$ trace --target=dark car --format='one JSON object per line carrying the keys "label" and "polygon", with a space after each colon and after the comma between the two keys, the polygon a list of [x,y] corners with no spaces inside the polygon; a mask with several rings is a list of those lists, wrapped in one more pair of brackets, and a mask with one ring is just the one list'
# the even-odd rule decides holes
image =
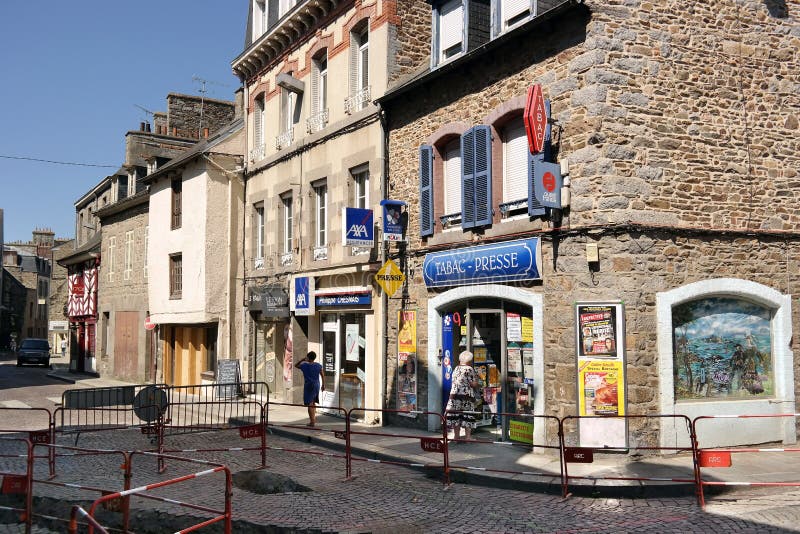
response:
{"label": "dark car", "polygon": [[17,367],[27,363],[41,364],[48,368],[50,364],[50,346],[47,339],[28,338],[23,340],[17,351]]}

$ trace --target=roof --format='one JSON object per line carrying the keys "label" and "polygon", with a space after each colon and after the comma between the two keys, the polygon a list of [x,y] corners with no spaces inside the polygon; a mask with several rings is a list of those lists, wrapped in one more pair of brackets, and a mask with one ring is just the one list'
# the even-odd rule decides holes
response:
{"label": "roof", "polygon": [[180,156],[171,160],[166,164],[153,173],[142,178],[142,182],[146,184],[150,184],[167,175],[202,154],[212,152],[213,148],[226,141],[238,132],[243,129],[244,123],[242,118],[238,118],[206,140],[204,140],[185,152]]}
{"label": "roof", "polygon": [[121,212],[129,208],[137,206],[148,202],[149,196],[149,190],[146,188],[138,192],[125,198],[104,207],[96,211],[95,215],[101,219]]}
{"label": "roof", "polygon": [[78,248],[71,254],[65,256],[58,260],[59,265],[64,266],[73,265],[99,256],[102,237],[102,231],[98,231],[90,237],[88,241]]}

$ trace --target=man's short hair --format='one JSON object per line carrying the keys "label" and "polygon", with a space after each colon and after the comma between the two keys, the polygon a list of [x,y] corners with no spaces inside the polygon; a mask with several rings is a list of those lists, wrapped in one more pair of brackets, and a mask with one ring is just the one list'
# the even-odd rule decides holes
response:
{"label": "man's short hair", "polygon": [[307,355],[308,360],[313,361],[317,358],[317,354],[313,351],[310,351]]}

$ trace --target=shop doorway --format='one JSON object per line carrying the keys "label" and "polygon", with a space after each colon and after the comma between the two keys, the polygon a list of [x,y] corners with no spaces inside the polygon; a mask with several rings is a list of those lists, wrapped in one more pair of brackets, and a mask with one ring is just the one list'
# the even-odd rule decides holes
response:
{"label": "shop doorway", "polygon": [[[515,415],[533,413],[533,341],[531,309],[517,304],[495,300],[469,302],[447,314],[443,318],[443,344],[451,356],[452,366],[458,365],[458,355],[464,350],[470,350],[474,354],[473,365],[479,378],[479,388],[482,404],[478,409],[482,414],[478,419],[477,432],[490,433],[493,439],[533,443],[533,425],[531,419]],[[443,364],[443,407],[446,402],[450,387],[448,366]]]}
{"label": "shop doorway", "polygon": [[[360,313],[323,313],[321,339],[323,372],[325,376],[326,392],[321,394],[320,403],[322,407],[340,407],[346,410],[365,407],[366,362],[365,315]],[[340,410],[334,410],[327,413],[342,415]],[[358,419],[364,419],[362,414]]]}

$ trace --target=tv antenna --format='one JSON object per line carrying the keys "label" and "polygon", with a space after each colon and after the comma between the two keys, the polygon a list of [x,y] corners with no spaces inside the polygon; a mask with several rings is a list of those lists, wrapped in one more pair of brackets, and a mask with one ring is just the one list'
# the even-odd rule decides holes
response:
{"label": "tv antenna", "polygon": [[206,85],[214,85],[222,87],[229,87],[229,85],[205,79],[197,75],[193,75],[192,80],[201,84],[200,90],[198,90],[201,95],[200,118],[200,122],[198,130],[198,139],[202,137],[203,118],[204,108],[204,98],[207,91]]}
{"label": "tv antenna", "polygon": [[144,112],[149,118],[147,119],[148,123],[153,122],[154,124],[154,116],[156,112],[150,110],[140,105],[136,104],[133,105],[138,108]]}

